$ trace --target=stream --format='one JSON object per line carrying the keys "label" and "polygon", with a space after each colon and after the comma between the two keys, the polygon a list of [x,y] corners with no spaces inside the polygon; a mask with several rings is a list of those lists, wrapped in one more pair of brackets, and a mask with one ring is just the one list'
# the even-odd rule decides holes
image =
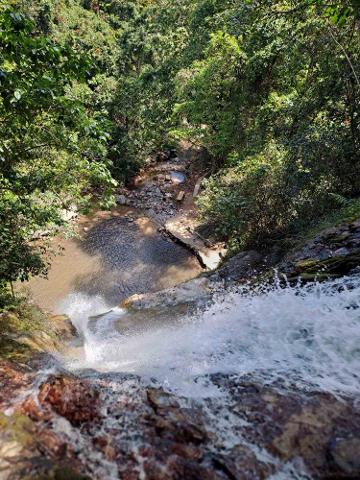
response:
{"label": "stream", "polygon": [[[190,253],[160,235],[155,225],[137,211],[121,210],[108,215],[101,214],[82,221],[83,238],[66,244],[64,254],[53,267],[47,280],[36,280],[29,287],[41,306],[69,316],[80,334],[57,359],[55,370],[72,374],[100,392],[101,412],[98,422],[80,430],[59,416],[51,427],[73,450],[92,478],[101,479],[200,480],[270,478],[274,480],[322,478],[340,468],[335,453],[339,439],[357,438],[360,424],[360,362],[359,333],[360,277],[356,275],[318,284],[282,286],[277,281],[270,286],[251,287],[245,286],[225,290],[214,285],[210,301],[201,303],[190,309],[179,300],[180,307],[159,305],[134,312],[119,303],[130,295],[153,292],[172,287],[196,277],[202,270]],[[82,408],[91,409],[85,402]],[[176,297],[176,287],[171,294]]]}

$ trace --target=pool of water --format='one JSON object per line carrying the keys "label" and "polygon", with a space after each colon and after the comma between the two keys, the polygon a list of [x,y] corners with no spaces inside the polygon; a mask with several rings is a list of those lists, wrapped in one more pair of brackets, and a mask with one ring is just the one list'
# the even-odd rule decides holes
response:
{"label": "pool of water", "polygon": [[124,299],[136,293],[152,292],[177,285],[198,275],[202,270],[197,260],[190,252],[161,235],[156,224],[151,221],[140,212],[124,208],[120,208],[109,212],[99,212],[91,217],[83,217],[79,219],[79,238],[66,239],[60,238],[53,239],[54,247],[63,251],[53,259],[47,278],[34,278],[26,286],[34,300],[41,308],[61,314],[65,305],[75,296],[81,297],[83,302],[97,298],[99,308],[105,310],[118,304]]}

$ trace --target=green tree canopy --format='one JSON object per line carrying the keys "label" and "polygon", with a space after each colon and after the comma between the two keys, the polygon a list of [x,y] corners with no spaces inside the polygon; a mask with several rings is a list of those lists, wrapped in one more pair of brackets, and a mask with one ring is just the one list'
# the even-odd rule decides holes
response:
{"label": "green tree canopy", "polygon": [[38,232],[51,231],[64,224],[64,212],[74,205],[83,206],[90,200],[90,189],[98,189],[105,201],[110,201],[112,180],[105,162],[107,136],[104,119],[95,113],[90,115],[84,105],[69,94],[73,82],[83,82],[89,68],[89,58],[78,53],[66,45],[57,43],[39,31],[33,20],[16,7],[2,7],[0,13],[0,193],[0,282],[13,281],[19,279],[26,280],[30,274],[37,274],[44,270],[45,265],[41,255],[45,248],[33,240]]}

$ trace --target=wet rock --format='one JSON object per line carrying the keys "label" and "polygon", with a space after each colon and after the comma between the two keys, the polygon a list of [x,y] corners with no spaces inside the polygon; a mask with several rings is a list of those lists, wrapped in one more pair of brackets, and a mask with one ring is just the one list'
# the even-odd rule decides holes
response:
{"label": "wet rock", "polygon": [[103,454],[107,460],[113,462],[116,460],[117,454],[115,447],[113,446],[111,437],[107,436],[98,436],[93,439],[93,443],[95,447],[99,449]]}
{"label": "wet rock", "polygon": [[49,321],[52,323],[55,333],[64,340],[69,340],[78,335],[78,333],[75,327],[72,323],[69,317],[65,315],[54,315],[49,318]]}
{"label": "wet rock", "polygon": [[6,410],[14,396],[14,393],[30,386],[32,379],[30,370],[24,366],[19,365],[9,361],[0,359],[0,383],[1,387],[0,392],[0,407],[2,411]]}
{"label": "wet rock", "polygon": [[179,403],[177,401],[174,396],[160,389],[147,389],[147,397],[149,402],[154,409],[173,407],[179,407]]}
{"label": "wet rock", "polygon": [[79,426],[84,423],[97,420],[100,416],[100,411],[99,392],[88,383],[69,376],[53,376],[48,379],[47,382],[42,384],[40,388],[38,397],[39,401],[42,406],[48,406],[59,415],[66,418],[73,426]]}
{"label": "wet rock", "polygon": [[[147,387],[136,376],[109,374],[100,375],[90,371],[85,379],[61,375],[52,376],[41,385],[38,397],[33,397],[35,406],[43,412],[39,417],[28,409],[26,418],[23,411],[18,421],[6,419],[6,432],[17,431],[21,433],[0,438],[0,448],[9,461],[20,456],[33,459],[30,463],[22,466],[29,475],[15,478],[63,478],[54,475],[61,458],[64,466],[69,465],[74,472],[68,478],[81,478],[81,472],[88,473],[93,479],[114,478],[140,480],[140,470],[146,479],[181,480],[187,479],[232,480],[265,479],[277,474],[283,464],[301,459],[310,478],[359,479],[359,452],[360,410],[351,399],[340,399],[326,393],[301,391],[282,385],[265,385],[253,379],[223,374],[212,375],[210,380],[224,392],[225,397],[208,399],[199,403],[170,393],[161,388]],[[26,371],[14,372],[10,369],[7,373],[15,379],[7,385],[14,387],[13,396],[27,375]],[[89,465],[111,465],[119,470],[118,476],[103,469],[94,475]],[[82,434],[81,457],[85,462],[84,466],[76,460],[79,448],[77,432]],[[229,432],[222,430],[227,420],[231,419]],[[99,405],[106,410],[106,416],[99,415]],[[61,435],[69,430],[73,433],[66,437]],[[101,389],[101,406],[97,393]],[[9,420],[17,425],[10,428]],[[58,424],[56,432],[51,428]],[[41,476],[50,472],[52,476]]]}
{"label": "wet rock", "polygon": [[26,415],[27,417],[36,422],[46,421],[51,421],[53,417],[53,413],[48,409],[43,409],[39,403],[37,399],[32,396],[28,396],[21,404],[18,409],[21,413]]}
{"label": "wet rock", "polygon": [[190,462],[180,457],[174,456],[170,456],[165,463],[165,468],[161,469],[159,464],[156,469],[149,463],[146,470],[149,476],[148,478],[152,480],[206,480],[222,480],[227,479],[214,470],[211,466],[207,466],[194,462]]}
{"label": "wet rock", "polygon": [[159,309],[167,309],[172,306],[186,305],[187,307],[205,305],[211,298],[211,282],[206,278],[197,278],[181,284],[176,287],[164,290],[156,293],[150,294],[134,295],[123,302],[120,307],[132,310]]}
{"label": "wet rock", "polygon": [[258,267],[262,265],[264,259],[263,255],[256,251],[245,251],[240,253],[225,261],[223,265],[218,269],[216,273],[222,278],[229,280],[237,280],[245,278],[249,278],[255,274]]}
{"label": "wet rock", "polygon": [[331,443],[329,450],[330,456],[334,464],[345,477],[337,477],[340,478],[356,479],[360,478],[360,437],[354,437],[352,438],[338,438]]}
{"label": "wet rock", "polygon": [[[280,385],[272,387],[266,386],[249,381],[247,382],[224,376],[219,375],[213,380],[227,391],[233,401],[232,411],[246,422],[241,432],[242,437],[249,442],[262,448],[284,462],[291,462],[300,457],[307,468],[317,478],[328,478],[334,471],[334,467],[329,458],[329,446],[334,436],[334,432],[338,432],[339,436],[354,437],[358,438],[357,433],[360,428],[360,412],[352,400],[339,399],[332,395],[318,392],[306,393],[289,388],[284,388]],[[356,442],[348,444],[349,449],[344,449],[349,458],[353,458],[350,453],[356,450]]]}
{"label": "wet rock", "polygon": [[239,480],[259,479],[260,480],[268,478],[275,470],[274,465],[260,461],[252,451],[247,446],[238,445],[231,450],[227,455],[219,455],[214,457],[213,460],[214,465],[225,473],[227,478]]}
{"label": "wet rock", "polygon": [[290,280],[295,279],[299,277],[305,280],[324,279],[334,276],[346,275],[358,265],[360,260],[360,220],[350,224],[346,224],[324,230],[311,241],[308,242],[301,248],[288,254],[279,266],[279,271],[286,274]]}
{"label": "wet rock", "polygon": [[29,473],[26,477],[27,480],[93,480],[90,476],[83,474],[79,471],[78,471],[70,465],[59,465],[55,463],[47,462],[42,462],[40,461],[36,464],[35,462],[34,469],[35,471]]}
{"label": "wet rock", "polygon": [[174,454],[185,459],[198,462],[202,460],[204,456],[204,452],[200,447],[189,444],[180,443],[176,443],[172,445],[171,449]]}

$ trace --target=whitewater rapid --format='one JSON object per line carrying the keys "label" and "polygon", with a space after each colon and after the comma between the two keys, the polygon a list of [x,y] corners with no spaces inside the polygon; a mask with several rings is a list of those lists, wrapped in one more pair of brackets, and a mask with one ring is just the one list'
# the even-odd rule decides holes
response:
{"label": "whitewater rapid", "polygon": [[329,282],[285,287],[276,284],[272,286],[254,288],[242,287],[215,298],[212,304],[204,311],[175,320],[169,310],[168,321],[156,322],[141,322],[129,331],[121,328],[121,322],[126,312],[118,308],[89,322],[89,317],[105,312],[111,308],[101,297],[91,297],[81,294],[70,295],[62,303],[62,310],[69,315],[78,330],[82,332],[84,355],[80,358],[65,357],[66,367],[75,371],[88,368],[106,372],[119,372],[140,375],[145,381],[154,382],[173,392],[189,397],[208,397],[222,393],[211,383],[211,375],[219,373],[253,376],[272,383],[280,382],[309,390],[313,389],[351,395],[360,393],[360,277],[353,276]]}

